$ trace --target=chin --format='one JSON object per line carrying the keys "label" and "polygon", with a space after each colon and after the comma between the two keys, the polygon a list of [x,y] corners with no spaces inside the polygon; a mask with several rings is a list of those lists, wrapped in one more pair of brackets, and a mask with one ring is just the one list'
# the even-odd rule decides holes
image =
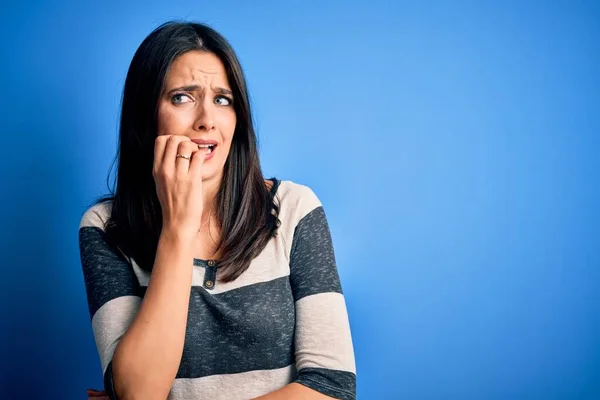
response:
{"label": "chin", "polygon": [[207,182],[212,181],[219,178],[220,177],[216,175],[223,175],[221,174],[217,174],[215,170],[214,172],[212,169],[209,171],[203,171],[201,177],[201,178],[203,182]]}

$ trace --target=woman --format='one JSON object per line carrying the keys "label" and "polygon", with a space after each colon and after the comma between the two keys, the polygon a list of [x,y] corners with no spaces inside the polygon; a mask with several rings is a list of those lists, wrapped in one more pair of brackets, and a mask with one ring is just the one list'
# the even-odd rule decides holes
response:
{"label": "woman", "polygon": [[[83,214],[79,230],[81,259],[94,335],[102,365],[106,395],[113,399],[308,399],[355,399],[355,363],[348,319],[325,213],[312,189],[290,181],[264,180],[261,170],[244,75],[234,51],[221,35],[202,24],[169,22],[154,30],[136,51],[127,75],[122,102],[116,192],[101,200]],[[105,394],[89,392],[90,397]]]}

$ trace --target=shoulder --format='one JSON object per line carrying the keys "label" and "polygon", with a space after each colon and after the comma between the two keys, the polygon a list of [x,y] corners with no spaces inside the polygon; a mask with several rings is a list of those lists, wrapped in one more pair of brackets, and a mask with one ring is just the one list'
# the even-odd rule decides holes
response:
{"label": "shoulder", "polygon": [[94,228],[98,228],[104,231],[106,223],[110,217],[112,210],[112,201],[106,201],[95,204],[87,209],[83,214],[80,220],[79,228],[89,227]]}
{"label": "shoulder", "polygon": [[320,199],[312,188],[306,185],[289,180],[279,180],[276,195],[276,200],[279,204],[280,210],[283,214],[293,215],[297,221],[301,219],[308,214],[322,206]]}
{"label": "shoulder", "polygon": [[314,190],[309,186],[289,180],[281,180],[277,189],[276,196],[280,200],[282,208],[290,206],[296,207],[300,207],[309,211],[317,207],[321,206],[321,202]]}

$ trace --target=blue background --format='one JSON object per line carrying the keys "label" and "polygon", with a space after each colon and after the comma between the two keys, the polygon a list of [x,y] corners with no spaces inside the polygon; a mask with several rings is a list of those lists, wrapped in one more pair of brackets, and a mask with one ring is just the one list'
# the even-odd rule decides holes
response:
{"label": "blue background", "polygon": [[101,373],[87,308],[77,238],[79,220],[86,207],[106,190],[106,178],[116,150],[118,108],[126,71],[136,48],[152,29],[173,17],[211,23],[231,41],[245,68],[253,101],[265,174],[310,185],[321,199],[328,215],[351,320],[358,370],[359,399],[600,399],[600,190],[600,3],[591,1],[505,2],[437,1],[414,3],[374,0],[355,2],[220,2],[172,1],[92,4],[25,1],[0,5],[0,97],[1,167],[0,394],[9,399],[83,399],[86,387],[101,387]]}

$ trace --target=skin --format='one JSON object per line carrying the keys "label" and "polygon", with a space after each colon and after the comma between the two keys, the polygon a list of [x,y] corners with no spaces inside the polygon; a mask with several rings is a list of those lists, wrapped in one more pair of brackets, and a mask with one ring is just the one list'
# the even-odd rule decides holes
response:
{"label": "skin", "polygon": [[[196,239],[196,248],[195,257],[200,259],[219,258],[219,254],[214,252],[220,237],[220,229],[212,215],[214,215],[214,202],[223,174],[224,167],[231,145],[237,120],[234,108],[234,101],[224,65],[215,54],[199,51],[190,51],[177,58],[172,64],[165,82],[165,88],[159,102],[158,119],[158,135],[177,135],[192,139],[214,140],[218,143],[211,158],[202,165],[203,212],[201,227]],[[187,155],[200,150],[192,148],[182,148],[180,153]]]}
{"label": "skin", "polygon": [[[215,249],[220,237],[220,231],[213,217],[214,202],[223,174],[223,170],[235,131],[236,119],[231,92],[223,63],[212,53],[192,51],[182,55],[173,62],[165,83],[165,89],[159,100],[158,125],[153,173],[163,214],[163,229],[159,240],[153,271],[139,311],[130,327],[120,340],[113,357],[113,369],[116,392],[120,399],[165,399],[174,381],[183,351],[193,264],[192,257],[206,259],[219,257]],[[308,399],[332,399],[327,396],[297,383],[291,383],[283,388],[260,397],[259,400]],[[199,148],[191,139],[215,140],[217,146],[211,159],[205,161],[206,150]],[[98,400],[109,399],[104,392],[88,390],[88,398]],[[176,157],[177,153],[190,156],[190,160]]]}

